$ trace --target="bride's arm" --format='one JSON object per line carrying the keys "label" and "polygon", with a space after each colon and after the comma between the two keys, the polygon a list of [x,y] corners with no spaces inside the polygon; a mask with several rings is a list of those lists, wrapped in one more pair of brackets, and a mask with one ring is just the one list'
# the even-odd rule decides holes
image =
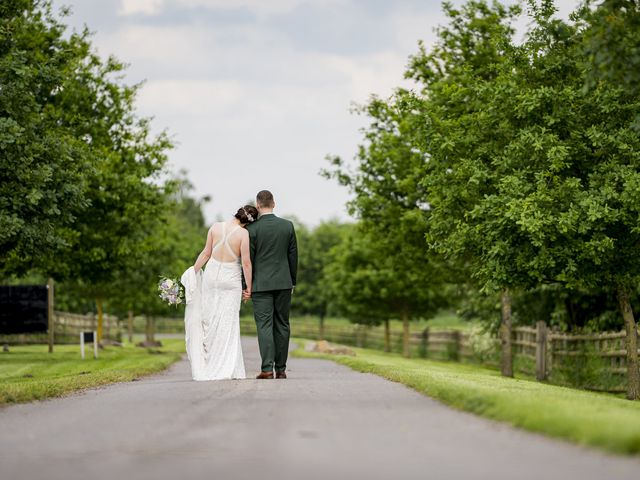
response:
{"label": "bride's arm", "polygon": [[212,252],[213,236],[213,227],[211,227],[208,232],[205,247],[199,255],[194,265],[195,272],[197,273],[208,260],[210,257]]}
{"label": "bride's arm", "polygon": [[252,290],[252,265],[250,257],[250,243],[248,231],[244,230],[242,237],[240,249],[242,266],[246,285],[246,291],[251,292]]}

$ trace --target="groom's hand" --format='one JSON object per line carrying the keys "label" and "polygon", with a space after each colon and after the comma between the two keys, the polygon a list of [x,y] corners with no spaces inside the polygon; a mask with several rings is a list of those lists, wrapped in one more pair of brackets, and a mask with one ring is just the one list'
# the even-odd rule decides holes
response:
{"label": "groom's hand", "polygon": [[243,301],[246,303],[251,297],[251,293],[248,289],[244,289],[242,295]]}

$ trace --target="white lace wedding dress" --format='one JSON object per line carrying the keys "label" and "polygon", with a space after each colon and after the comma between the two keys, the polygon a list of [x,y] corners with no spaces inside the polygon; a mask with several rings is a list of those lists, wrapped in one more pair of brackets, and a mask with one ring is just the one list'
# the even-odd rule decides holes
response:
{"label": "white lace wedding dress", "polygon": [[[226,224],[222,222],[222,238],[213,248],[205,270],[196,273],[192,266],[184,273],[181,279],[186,291],[185,328],[185,335],[187,354],[191,364],[192,376],[194,380],[242,379],[246,377],[240,339],[239,313],[242,295],[242,270],[240,259],[232,250],[228,242],[230,237],[241,227],[237,226],[226,232]],[[233,260],[226,261],[227,257]]]}

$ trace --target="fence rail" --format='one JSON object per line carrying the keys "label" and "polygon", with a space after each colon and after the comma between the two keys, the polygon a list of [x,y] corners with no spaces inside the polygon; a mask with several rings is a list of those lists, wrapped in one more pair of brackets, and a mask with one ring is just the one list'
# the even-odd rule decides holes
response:
{"label": "fence rail", "polygon": [[[97,329],[97,316],[93,314],[80,314],[58,311],[54,311],[53,319],[54,331],[54,343],[59,344],[79,343],[79,333],[82,331],[92,331]],[[39,344],[48,342],[48,333],[40,334],[22,334],[0,335],[0,343],[19,344]],[[115,316],[105,314],[103,317],[103,338],[116,341],[121,341],[121,330],[118,318]]]}
{"label": "fence rail", "polygon": [[[550,330],[544,322],[538,322],[535,327],[514,327],[512,333],[512,346],[515,370],[535,376],[537,379],[598,390],[621,392],[626,389],[626,365],[625,332],[605,332],[597,334],[571,334]],[[469,331],[449,329],[428,329],[411,332],[409,342],[411,355],[426,358],[498,365],[501,352],[499,339],[479,331]],[[383,327],[373,327],[362,325],[336,325],[326,324],[323,339],[358,347],[381,349],[385,348],[385,335]],[[294,319],[291,324],[292,335],[312,339],[320,339],[320,329],[318,320]],[[402,330],[391,329],[389,350],[402,353]],[[255,326],[251,319],[241,319],[242,334],[255,334]]]}
{"label": "fence rail", "polygon": [[[537,379],[606,391],[624,391],[626,387],[626,365],[625,331],[593,334],[570,334],[549,330],[544,322],[538,322],[535,327],[515,327],[512,332],[512,346],[515,370],[534,375]],[[478,330],[428,329],[412,331],[409,338],[410,354],[415,357],[498,365],[500,356],[500,343],[498,339]],[[402,352],[403,332],[398,328],[392,328],[389,333],[389,344],[386,346],[384,326],[374,327],[365,325],[325,323],[322,338],[332,342],[359,347]],[[115,316],[105,315],[103,327],[104,338],[121,340],[123,331],[130,329],[131,333],[149,333],[150,328],[157,333],[181,333],[185,331],[182,318],[163,318],[135,317],[129,322],[125,319],[120,321]],[[98,321],[94,314],[83,315],[57,311],[54,314],[55,343],[75,343],[81,330],[95,330]],[[298,317],[291,320],[291,336],[321,340],[319,319],[308,317]],[[47,334],[0,335],[0,343],[47,343]],[[253,319],[242,317],[240,323],[242,335],[256,335],[256,328]]]}

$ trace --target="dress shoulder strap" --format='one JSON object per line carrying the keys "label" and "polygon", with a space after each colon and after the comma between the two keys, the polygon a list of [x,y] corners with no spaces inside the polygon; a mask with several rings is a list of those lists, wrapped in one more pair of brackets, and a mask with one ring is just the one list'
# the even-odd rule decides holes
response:
{"label": "dress shoulder strap", "polygon": [[238,259],[239,258],[231,248],[231,247],[228,242],[229,238],[237,231],[242,227],[239,226],[234,227],[236,228],[231,229],[231,231],[227,234],[229,235],[224,236],[223,240],[228,252],[236,259]]}
{"label": "dress shoulder strap", "polygon": [[216,225],[221,224],[222,234],[222,236],[220,240],[213,246],[212,251],[217,251],[222,245],[225,241],[225,226],[224,222],[217,222],[213,224],[212,229],[215,228]]}

